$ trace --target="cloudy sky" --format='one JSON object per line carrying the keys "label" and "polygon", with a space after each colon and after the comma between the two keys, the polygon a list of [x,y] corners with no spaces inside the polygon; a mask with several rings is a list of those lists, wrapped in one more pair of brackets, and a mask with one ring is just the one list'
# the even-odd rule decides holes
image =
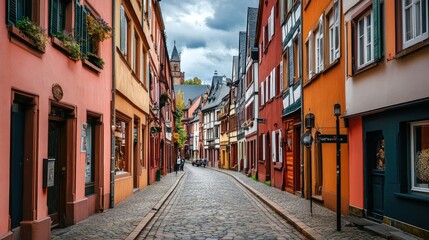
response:
{"label": "cloudy sky", "polygon": [[232,60],[233,56],[238,55],[238,41],[239,31],[246,31],[246,23],[247,7],[258,7],[258,0],[163,0],[160,2],[166,30],[168,49],[170,56],[174,45],[174,41],[176,41],[176,46],[181,56],[182,71],[185,71],[185,79],[189,79],[195,77],[200,77],[205,83],[210,82],[215,70],[221,75],[225,75],[230,78],[232,70]]}

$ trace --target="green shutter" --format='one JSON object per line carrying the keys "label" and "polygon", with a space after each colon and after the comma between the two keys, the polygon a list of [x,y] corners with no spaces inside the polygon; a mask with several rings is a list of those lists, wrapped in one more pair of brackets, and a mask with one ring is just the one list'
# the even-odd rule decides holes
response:
{"label": "green shutter", "polygon": [[81,10],[82,10],[81,17],[81,35],[82,33],[81,40],[82,38],[81,50],[82,54],[86,54],[88,50],[88,47],[90,43],[87,32],[87,22],[86,24],[87,18],[87,10],[82,5]]}
{"label": "green shutter", "polygon": [[15,24],[17,20],[17,0],[8,0],[7,3],[7,24]]}
{"label": "green shutter", "polygon": [[50,0],[50,13],[49,18],[50,16],[49,23],[49,33],[51,36],[55,36],[55,34],[59,31],[58,26],[59,19],[58,15],[59,11],[59,0]]}
{"label": "green shutter", "polygon": [[81,41],[81,35],[82,37],[81,28],[82,24],[81,21],[82,7],[78,1],[76,1],[75,8],[75,16],[74,29],[75,39],[80,43],[78,44],[82,44]]}
{"label": "green shutter", "polygon": [[381,16],[380,7],[380,0],[373,0],[372,4],[373,12],[374,33],[374,60],[376,60],[376,61],[380,59],[382,54],[381,53],[381,21],[380,14]]}

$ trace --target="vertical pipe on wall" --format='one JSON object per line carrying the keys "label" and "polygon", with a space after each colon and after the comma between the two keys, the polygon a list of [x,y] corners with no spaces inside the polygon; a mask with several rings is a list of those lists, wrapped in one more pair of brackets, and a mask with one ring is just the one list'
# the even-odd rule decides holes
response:
{"label": "vertical pipe on wall", "polygon": [[116,119],[115,103],[116,87],[116,74],[115,67],[116,63],[115,44],[115,27],[116,29],[115,22],[115,15],[116,17],[115,8],[115,0],[112,0],[112,92],[111,115],[112,113],[111,122],[111,152],[110,175],[110,202],[109,207],[112,208],[114,207],[114,187],[115,165],[115,141],[114,132],[116,125],[115,121]]}

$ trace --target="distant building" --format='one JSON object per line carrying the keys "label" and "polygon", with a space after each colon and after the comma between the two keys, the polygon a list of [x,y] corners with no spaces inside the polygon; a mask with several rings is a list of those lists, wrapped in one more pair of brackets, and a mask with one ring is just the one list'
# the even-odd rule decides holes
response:
{"label": "distant building", "polygon": [[174,41],[174,45],[171,57],[170,59],[171,69],[172,74],[173,78],[174,85],[180,85],[184,84],[185,73],[181,71],[181,59],[176,47],[176,43]]}

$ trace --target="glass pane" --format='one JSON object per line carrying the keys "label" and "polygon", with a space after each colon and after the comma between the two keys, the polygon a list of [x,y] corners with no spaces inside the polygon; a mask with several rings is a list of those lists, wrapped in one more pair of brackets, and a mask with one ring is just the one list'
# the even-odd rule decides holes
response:
{"label": "glass pane", "polygon": [[364,45],[365,47],[364,40],[364,21],[362,20],[360,20],[358,24],[359,25],[358,28],[359,43],[358,47],[359,59],[359,65],[362,65],[364,62]]}
{"label": "glass pane", "polygon": [[416,37],[421,35],[421,20],[422,22],[421,15],[421,6],[420,2],[416,2],[415,7],[415,35]]}
{"label": "glass pane", "polygon": [[384,170],[385,168],[385,158],[384,137],[381,138],[377,140],[376,157],[376,168],[380,170]]}
{"label": "glass pane", "polygon": [[412,3],[412,0],[405,0],[405,7],[406,7]]}
{"label": "glass pane", "polygon": [[429,191],[429,123],[420,125],[414,126],[414,147],[413,145],[414,153],[414,187],[423,188]]}
{"label": "glass pane", "polygon": [[412,8],[409,8],[405,10],[405,37],[406,41],[407,41],[413,38],[412,25]]}
{"label": "glass pane", "polygon": [[427,12],[428,8],[427,10],[428,5],[427,4],[427,0],[423,0],[422,3],[422,33],[426,33],[427,31],[428,17]]}
{"label": "glass pane", "polygon": [[339,49],[339,35],[340,35],[339,31],[339,27],[337,24],[335,27],[335,49]]}

